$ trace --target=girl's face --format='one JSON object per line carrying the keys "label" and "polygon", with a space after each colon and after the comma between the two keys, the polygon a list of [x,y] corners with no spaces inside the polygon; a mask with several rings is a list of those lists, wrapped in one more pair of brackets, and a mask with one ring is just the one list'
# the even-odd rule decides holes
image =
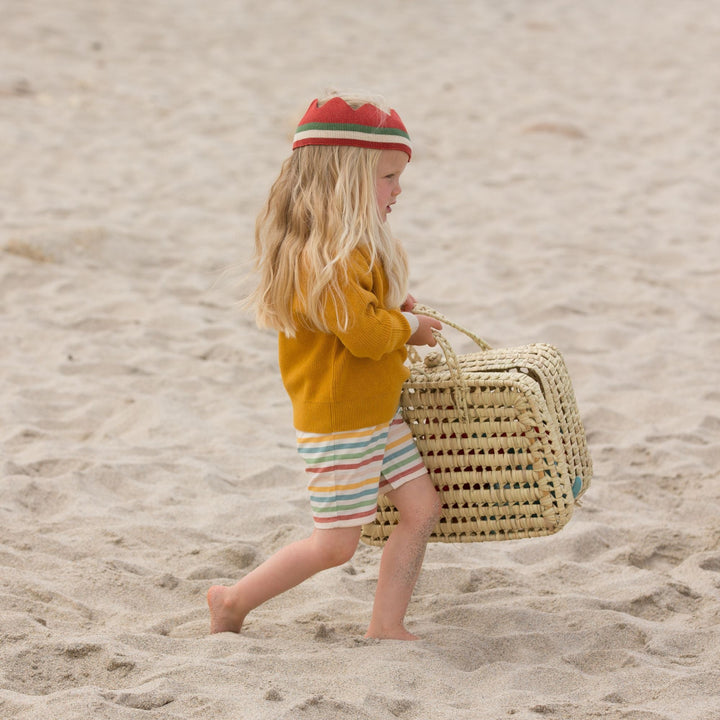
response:
{"label": "girl's face", "polygon": [[379,212],[383,222],[387,219],[387,215],[391,212],[391,207],[396,201],[397,197],[401,192],[400,177],[410,159],[405,152],[398,150],[382,150],[376,172],[376,194]]}

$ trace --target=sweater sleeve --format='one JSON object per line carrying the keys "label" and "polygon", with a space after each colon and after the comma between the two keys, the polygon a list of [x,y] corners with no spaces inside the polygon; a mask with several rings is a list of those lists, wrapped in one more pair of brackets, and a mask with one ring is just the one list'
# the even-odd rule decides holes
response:
{"label": "sweater sleeve", "polygon": [[412,333],[410,324],[399,309],[389,309],[384,307],[379,296],[385,294],[375,286],[383,282],[381,266],[376,265],[372,268],[364,254],[358,251],[354,256],[348,272],[347,282],[343,289],[348,315],[347,329],[340,324],[344,314],[336,312],[335,304],[331,301],[326,310],[325,316],[332,333],[336,335],[351,354],[357,357],[378,360],[387,354],[395,351],[404,346]]}

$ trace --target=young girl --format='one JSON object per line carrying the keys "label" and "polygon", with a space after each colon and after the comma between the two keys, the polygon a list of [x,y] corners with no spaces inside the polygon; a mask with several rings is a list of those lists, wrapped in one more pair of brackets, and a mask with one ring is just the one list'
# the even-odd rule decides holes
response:
{"label": "young girl", "polygon": [[401,387],[408,374],[405,344],[436,345],[431,330],[442,326],[436,320],[409,312],[416,302],[407,292],[407,258],[401,246],[390,234],[386,219],[401,192],[399,179],[412,154],[409,137],[398,114],[373,101],[337,96],[312,102],[296,130],[291,157],[286,160],[256,224],[256,264],[261,282],[249,300],[256,308],[258,325],[279,330],[279,363],[283,382],[292,402],[299,451],[306,465],[314,529],[310,536],[286,546],[231,587],[213,586],[208,593],[212,632],[239,631],[248,612],[318,572],[348,562],[358,546],[362,525],[373,520],[378,494],[385,492],[401,516],[383,550],[372,616],[366,638],[417,639],[404,626],[404,616],[421,568],[428,538],[441,512],[439,499],[398,409]]}

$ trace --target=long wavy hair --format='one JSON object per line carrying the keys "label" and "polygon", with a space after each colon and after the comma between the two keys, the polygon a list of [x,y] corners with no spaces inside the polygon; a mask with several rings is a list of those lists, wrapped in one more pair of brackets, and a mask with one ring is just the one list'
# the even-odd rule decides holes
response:
{"label": "long wavy hair", "polygon": [[[381,263],[388,280],[387,305],[399,308],[407,294],[408,272],[407,257],[400,243],[391,236],[388,224],[381,217],[376,198],[376,173],[381,150],[342,146],[308,146],[295,149],[285,162],[256,221],[255,234],[255,268],[259,275],[259,284],[247,300],[247,304],[255,307],[258,326],[272,328],[293,337],[297,329],[296,303],[302,309],[303,323],[311,328],[327,332],[326,311],[333,308],[340,326],[346,329],[352,324],[341,290],[348,274],[350,259],[355,249],[367,248],[373,263]],[[352,107],[359,107],[368,100],[344,97]]]}

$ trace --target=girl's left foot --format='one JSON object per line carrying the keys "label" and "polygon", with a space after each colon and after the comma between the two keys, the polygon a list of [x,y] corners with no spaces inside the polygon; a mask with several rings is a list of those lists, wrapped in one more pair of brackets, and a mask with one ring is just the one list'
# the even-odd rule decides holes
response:
{"label": "girl's left foot", "polygon": [[372,639],[388,639],[410,641],[416,641],[421,639],[421,638],[409,632],[402,626],[387,630],[376,629],[371,626],[366,633],[365,638]]}
{"label": "girl's left foot", "polygon": [[223,632],[232,632],[239,633],[242,627],[245,615],[239,615],[230,601],[229,594],[230,588],[222,586],[212,586],[207,593],[207,601],[210,612],[210,630],[211,634]]}

